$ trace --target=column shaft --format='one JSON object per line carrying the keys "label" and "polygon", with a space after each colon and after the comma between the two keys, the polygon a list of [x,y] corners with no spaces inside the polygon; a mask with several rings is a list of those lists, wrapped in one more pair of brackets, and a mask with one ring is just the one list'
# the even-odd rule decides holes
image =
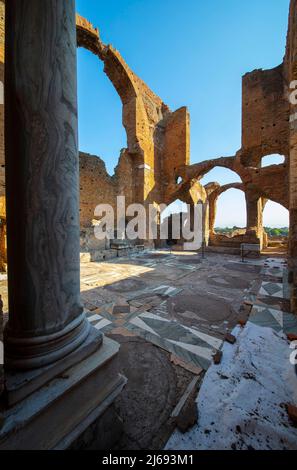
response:
{"label": "column shaft", "polygon": [[71,0],[10,0],[6,7],[5,115],[7,228],[9,303],[9,321],[5,334],[5,359],[7,367],[32,368],[52,362],[64,356],[82,343],[88,334],[89,325],[84,316],[80,298],[79,233],[79,181],[77,119],[76,50],[75,1]]}

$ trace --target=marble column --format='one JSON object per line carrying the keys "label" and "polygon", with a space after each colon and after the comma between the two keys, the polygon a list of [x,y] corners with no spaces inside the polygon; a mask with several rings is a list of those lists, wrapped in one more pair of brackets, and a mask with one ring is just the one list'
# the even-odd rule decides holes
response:
{"label": "marble column", "polygon": [[6,6],[5,117],[7,224],[8,272],[9,296],[9,321],[4,335],[5,353],[5,368],[10,369],[32,369],[47,365],[63,358],[81,345],[89,334],[90,326],[85,317],[80,298],[79,230],[79,180],[77,118],[76,50],[75,0],[10,0]]}

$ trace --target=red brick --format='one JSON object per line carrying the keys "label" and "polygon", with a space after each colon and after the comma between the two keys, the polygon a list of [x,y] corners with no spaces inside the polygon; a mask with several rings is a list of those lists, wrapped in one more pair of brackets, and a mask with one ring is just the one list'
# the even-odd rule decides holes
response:
{"label": "red brick", "polygon": [[287,404],[286,409],[287,407],[287,412],[290,419],[294,424],[295,425],[297,426],[297,408],[296,406],[291,404]]}
{"label": "red brick", "polygon": [[234,344],[236,341],[236,337],[229,333],[228,332],[225,336],[225,341],[231,344]]}

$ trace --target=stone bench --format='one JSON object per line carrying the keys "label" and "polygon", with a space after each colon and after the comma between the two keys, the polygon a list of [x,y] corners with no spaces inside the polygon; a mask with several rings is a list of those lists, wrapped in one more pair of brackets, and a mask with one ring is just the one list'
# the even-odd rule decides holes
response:
{"label": "stone bench", "polygon": [[242,243],[240,247],[241,251],[242,262],[244,262],[245,253],[246,255],[249,253],[256,253],[260,256],[261,251],[260,249],[260,245],[258,244],[254,244]]}

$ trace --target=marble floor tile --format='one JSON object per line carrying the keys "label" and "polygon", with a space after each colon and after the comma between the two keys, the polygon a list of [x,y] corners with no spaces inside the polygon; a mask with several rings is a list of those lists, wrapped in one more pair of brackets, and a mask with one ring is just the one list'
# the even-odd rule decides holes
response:
{"label": "marble floor tile", "polygon": [[259,295],[262,296],[269,296],[281,298],[284,298],[283,285],[282,283],[264,282],[266,281],[262,282],[261,287],[259,291]]}
{"label": "marble floor tile", "polygon": [[285,334],[292,333],[297,333],[297,320],[296,316],[290,313],[274,309],[267,306],[262,306],[254,305],[248,320],[260,326],[267,327],[271,328],[278,332],[281,332]]}

